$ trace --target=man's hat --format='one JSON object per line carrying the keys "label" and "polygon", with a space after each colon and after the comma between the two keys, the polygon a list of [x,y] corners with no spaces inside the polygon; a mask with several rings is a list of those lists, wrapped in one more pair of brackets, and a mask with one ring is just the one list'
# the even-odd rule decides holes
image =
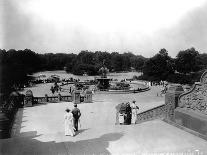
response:
{"label": "man's hat", "polygon": [[135,103],[137,101],[134,100],[131,102]]}

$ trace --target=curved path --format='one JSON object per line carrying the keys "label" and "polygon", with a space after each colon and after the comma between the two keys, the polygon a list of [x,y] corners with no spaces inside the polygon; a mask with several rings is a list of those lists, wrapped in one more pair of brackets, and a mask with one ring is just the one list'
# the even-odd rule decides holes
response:
{"label": "curved path", "polygon": [[113,154],[117,155],[134,154],[138,155],[141,154],[168,154],[182,154],[180,153],[196,154],[200,153],[207,154],[207,141],[193,135],[159,120],[150,121],[135,125],[115,125],[115,107],[118,103],[123,102],[131,101],[135,99],[140,108],[140,111],[164,103],[164,97],[157,97],[156,95],[158,88],[153,86],[150,91],[134,94],[126,94],[122,95],[114,94],[108,95],[100,94],[93,96],[94,103],[86,104],[80,104],[78,105],[82,113],[81,120],[81,128],[76,137],[64,136],[64,125],[63,118],[65,107],[73,108],[73,103],[54,103],[25,108],[18,111],[13,129],[13,136],[9,139],[0,140],[1,151],[0,154],[17,154],[21,155],[26,154],[46,154],[50,155],[63,154],[83,154],[87,155],[95,154],[104,155]]}

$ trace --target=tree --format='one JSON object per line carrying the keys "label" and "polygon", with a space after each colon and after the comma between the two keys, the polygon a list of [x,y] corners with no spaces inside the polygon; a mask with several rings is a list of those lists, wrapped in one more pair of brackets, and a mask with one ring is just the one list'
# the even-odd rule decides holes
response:
{"label": "tree", "polygon": [[138,71],[142,71],[145,63],[147,59],[142,56],[135,56],[130,58],[131,66],[132,67],[136,69]]}
{"label": "tree", "polygon": [[168,56],[168,54],[167,50],[163,49],[161,49],[158,54],[157,54],[151,58],[146,61],[144,66],[143,73],[145,77],[147,77],[151,80],[159,81],[161,80],[165,80],[169,77],[168,76],[174,73],[173,60],[172,58]]}
{"label": "tree", "polygon": [[198,54],[200,55],[196,57],[196,61],[198,62],[196,62],[199,66],[199,68],[200,70],[207,69],[207,53],[202,53],[204,54]]}
{"label": "tree", "polygon": [[199,70],[199,66],[198,61],[197,62],[199,56],[199,52],[194,49],[196,48],[192,48],[182,51],[179,52],[176,57],[176,70],[181,73],[187,74],[188,73],[194,72]]}

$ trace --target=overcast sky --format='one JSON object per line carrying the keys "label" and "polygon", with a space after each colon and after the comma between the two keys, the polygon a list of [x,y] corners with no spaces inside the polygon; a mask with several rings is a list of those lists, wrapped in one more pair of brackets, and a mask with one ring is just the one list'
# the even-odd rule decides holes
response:
{"label": "overcast sky", "polygon": [[142,55],[146,57],[150,57],[157,53],[162,48],[166,48],[170,56],[175,57],[180,50],[184,50],[188,48],[195,47],[200,53],[207,53],[207,0],[0,0],[1,9],[0,28],[0,48],[9,49],[23,49],[28,48],[40,53],[46,53],[50,52],[57,53],[68,53],[70,52],[77,53],[83,50],[89,50],[94,51],[98,50],[111,52],[116,51],[121,53],[130,51],[138,55]]}

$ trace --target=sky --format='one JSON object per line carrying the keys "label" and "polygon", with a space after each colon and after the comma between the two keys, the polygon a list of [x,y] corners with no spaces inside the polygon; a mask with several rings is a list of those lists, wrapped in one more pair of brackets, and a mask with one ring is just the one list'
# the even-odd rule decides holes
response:
{"label": "sky", "polygon": [[0,49],[23,49],[27,48],[39,53],[78,53],[82,50],[97,51],[120,52],[131,52],[137,55],[142,55],[146,57],[151,57],[157,53],[162,48],[166,48],[170,56],[175,57],[180,50],[184,50],[193,47],[201,53],[207,53],[207,0],[0,0]]}

